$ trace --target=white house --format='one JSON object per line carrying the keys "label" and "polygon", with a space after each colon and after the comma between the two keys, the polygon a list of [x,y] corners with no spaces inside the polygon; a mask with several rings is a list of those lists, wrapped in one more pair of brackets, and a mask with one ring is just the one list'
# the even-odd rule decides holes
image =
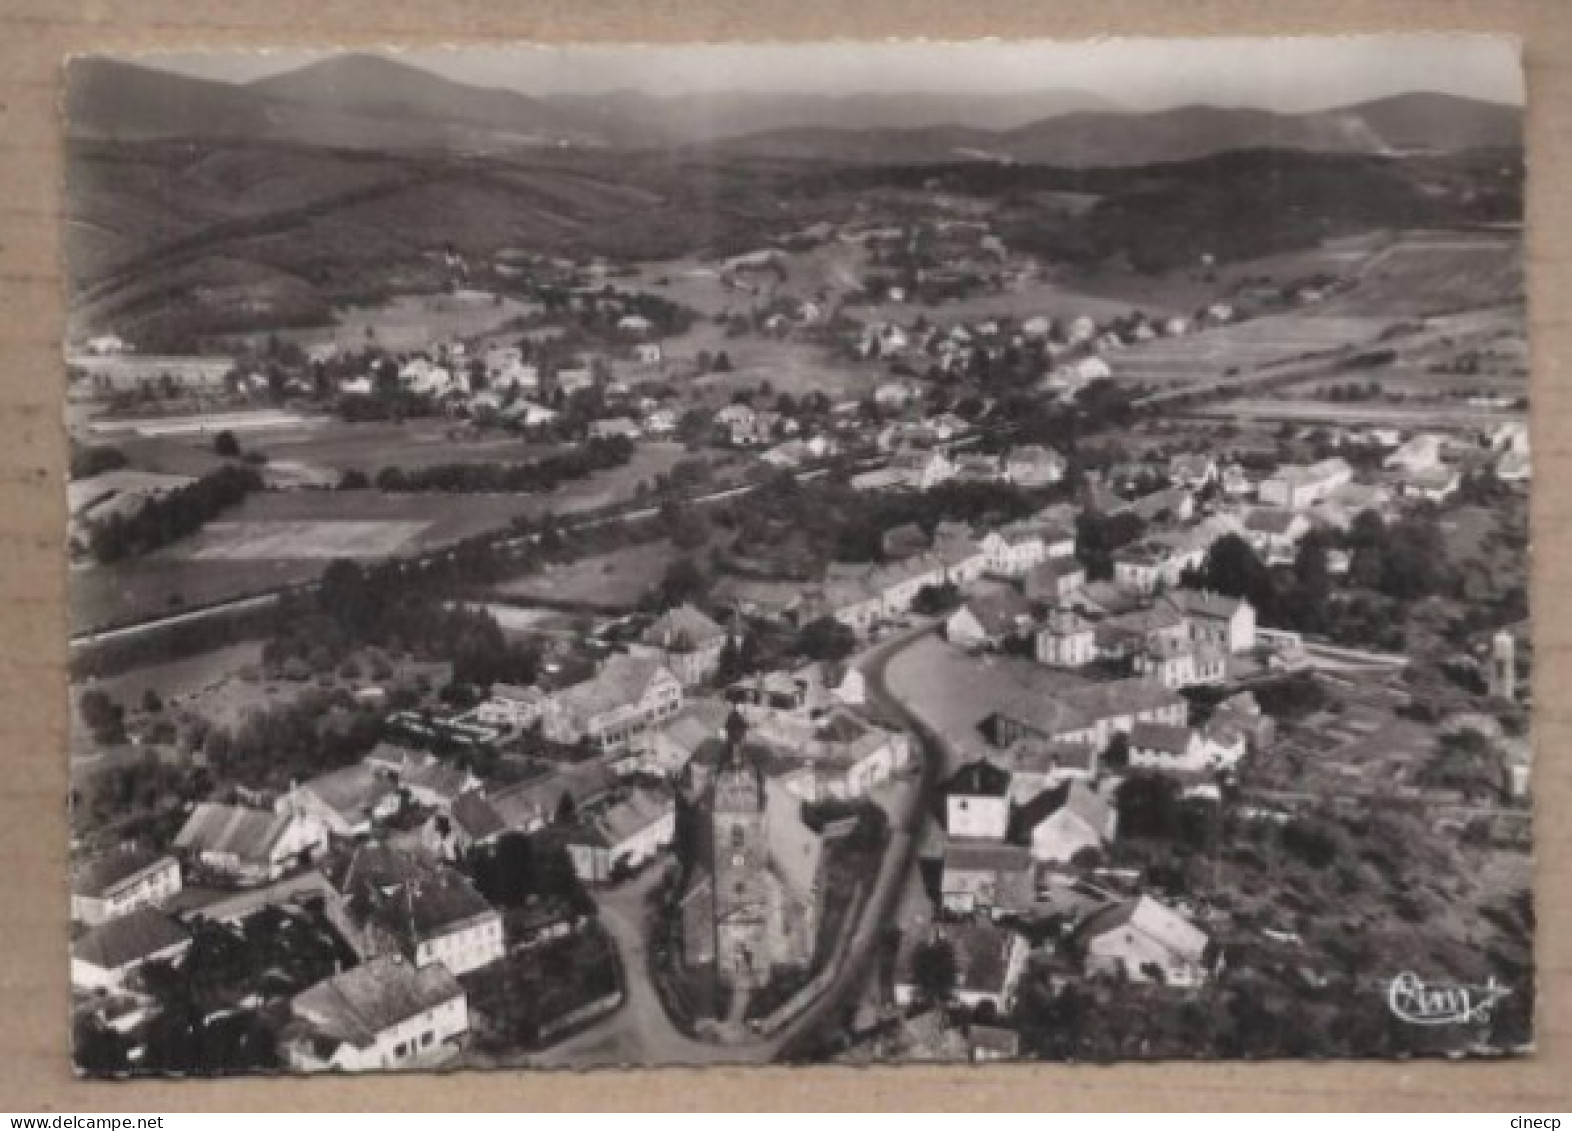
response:
{"label": "white house", "polygon": [[179,863],[174,857],[142,848],[122,848],[88,862],[76,870],[73,879],[71,906],[73,919],[94,926],[137,910],[159,906],[183,889]]}
{"label": "white house", "polygon": [[1026,524],[1011,524],[988,533],[978,542],[987,559],[987,571],[996,576],[1010,578],[1021,578],[1034,567],[1047,560],[1047,548],[1039,529]]}
{"label": "white house", "polygon": [[1129,732],[1128,763],[1132,768],[1187,772],[1202,772],[1211,766],[1210,754],[1203,736],[1189,727],[1142,722],[1134,725]]}
{"label": "white house", "polygon": [[1009,827],[1011,773],[985,758],[980,758],[961,767],[945,784],[946,806],[946,829],[950,837],[1004,841]]}
{"label": "white house", "polygon": [[320,982],[292,999],[291,1010],[299,1024],[287,1028],[283,1047],[288,1064],[297,1071],[373,1071],[431,1066],[450,1057],[469,1032],[468,1001],[463,987],[445,967],[436,964],[418,968],[390,955],[373,960]]}
{"label": "white house", "polygon": [[1077,931],[1084,946],[1087,974],[1121,977],[1134,982],[1157,982],[1178,987],[1201,985],[1208,976],[1207,951],[1210,943],[1207,935],[1178,913],[1154,899],[1145,895],[1107,907],[1092,914]]}
{"label": "white house", "polygon": [[1029,956],[1029,948],[1024,938],[1012,931],[987,922],[936,924],[927,934],[913,933],[904,938],[897,955],[894,994],[897,1004],[904,1007],[917,1002],[923,991],[916,973],[917,956],[921,948],[936,945],[947,946],[955,958],[955,982],[950,996],[956,1003],[972,1009],[987,1001],[1000,1015],[1007,1014],[1014,1004],[1017,990]]}
{"label": "white house", "polygon": [[620,869],[635,869],[654,859],[660,851],[671,844],[675,835],[676,808],[672,798],[668,794],[646,789],[635,789],[626,796],[580,817],[577,825],[567,838],[568,851],[578,877],[586,882],[599,883],[613,879]]}
{"label": "white house", "polygon": [[492,684],[488,697],[476,706],[472,714],[473,720],[485,726],[510,729],[528,729],[540,719],[547,694],[538,687],[500,683]]}
{"label": "white house", "polygon": [[1338,488],[1352,481],[1353,474],[1350,465],[1342,458],[1332,458],[1310,465],[1290,465],[1281,468],[1258,484],[1258,496],[1262,502],[1271,506],[1294,510],[1308,507],[1326,497]]}
{"label": "white house", "polygon": [[324,821],[309,813],[289,810],[277,812],[206,802],[199,803],[173,841],[173,848],[201,866],[241,884],[260,884],[276,880],[292,869],[311,863],[327,848],[329,830]]}
{"label": "white house", "polygon": [[106,921],[88,931],[73,942],[71,952],[71,980],[73,988],[83,991],[120,989],[131,974],[149,962],[174,962],[184,955],[191,945],[191,935],[173,918],[155,909],[145,908]]}
{"label": "white house", "polygon": [[1115,836],[1118,812],[1083,780],[1070,780],[1057,788],[1043,791],[1017,810],[1014,821],[1019,834],[1030,847],[1033,860],[1039,863],[1069,864],[1079,852],[1089,849],[1100,849]]}
{"label": "white house", "polygon": [[604,752],[643,748],[650,730],[675,716],[683,704],[683,690],[680,681],[657,658],[617,655],[610,657],[594,677],[549,697],[542,715],[544,736],[555,743],[571,744],[586,740]]}
{"label": "white house", "polygon": [[1035,655],[1038,662],[1053,667],[1081,667],[1091,663],[1097,658],[1098,651],[1094,626],[1074,612],[1060,611],[1050,615],[1047,622],[1037,634],[1035,642]]}

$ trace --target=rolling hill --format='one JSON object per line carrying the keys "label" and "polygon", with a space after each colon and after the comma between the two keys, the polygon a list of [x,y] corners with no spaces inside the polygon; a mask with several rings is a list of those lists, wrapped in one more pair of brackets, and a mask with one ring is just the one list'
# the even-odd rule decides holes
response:
{"label": "rolling hill", "polygon": [[1156,112],[1077,111],[1003,131],[951,128],[860,130],[820,128],[771,131],[720,143],[721,150],[738,155],[867,162],[943,163],[969,158],[1079,168],[1136,166],[1196,159],[1234,150],[1285,149],[1347,154],[1390,154],[1515,147],[1521,144],[1522,115],[1519,108],[1436,94],[1418,93],[1332,110],[1290,115],[1260,110],[1191,106]]}
{"label": "rolling hill", "polygon": [[73,138],[127,140],[171,138],[237,139],[361,150],[508,154],[547,146],[706,149],[722,156],[891,163],[930,163],[972,159],[1074,167],[1127,166],[1193,159],[1231,150],[1281,148],[1330,153],[1386,154],[1520,145],[1521,108],[1428,93],[1408,94],[1338,109],[1297,114],[1197,106],[1153,112],[1129,111],[1082,92],[1058,90],[1002,95],[895,94],[815,95],[710,94],[658,97],[632,92],[542,98],[458,83],[395,59],[349,53],[243,85],[200,80],[107,59],[84,58],[70,64],[68,92],[69,128]]}

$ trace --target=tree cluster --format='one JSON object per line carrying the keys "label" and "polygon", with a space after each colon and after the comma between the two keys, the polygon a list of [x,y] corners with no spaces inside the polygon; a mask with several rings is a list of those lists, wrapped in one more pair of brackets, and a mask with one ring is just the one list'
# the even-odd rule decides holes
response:
{"label": "tree cluster", "polygon": [[513,463],[451,463],[411,469],[385,467],[375,476],[375,485],[382,490],[392,492],[442,492],[465,493],[549,492],[564,482],[581,479],[600,471],[625,465],[632,458],[634,443],[623,436],[591,440],[582,447],[532,461]]}
{"label": "tree cluster", "polygon": [[249,493],[261,489],[262,481],[258,473],[250,467],[226,465],[183,487],[149,500],[129,515],[113,514],[91,525],[89,542],[94,558],[103,565],[155,550],[194,533],[224,510],[240,503]]}

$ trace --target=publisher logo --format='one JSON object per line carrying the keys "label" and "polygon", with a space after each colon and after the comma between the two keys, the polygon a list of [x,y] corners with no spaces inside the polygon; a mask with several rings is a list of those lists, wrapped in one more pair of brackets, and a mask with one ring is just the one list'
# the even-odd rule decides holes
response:
{"label": "publisher logo", "polygon": [[1405,1022],[1421,1025],[1449,1025],[1488,1021],[1495,1003],[1512,993],[1510,989],[1497,983],[1493,976],[1483,985],[1451,984],[1447,983],[1427,984],[1413,972],[1404,972],[1394,977],[1388,988],[1388,1004],[1394,1015]]}

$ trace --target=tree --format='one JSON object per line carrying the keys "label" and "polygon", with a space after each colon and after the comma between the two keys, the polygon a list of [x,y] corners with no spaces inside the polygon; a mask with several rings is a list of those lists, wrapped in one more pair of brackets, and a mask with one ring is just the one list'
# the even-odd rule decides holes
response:
{"label": "tree", "polygon": [[213,448],[216,455],[225,458],[237,458],[240,454],[240,447],[234,433],[228,429],[220,431],[214,438]]}
{"label": "tree", "polygon": [[826,616],[817,619],[804,626],[798,637],[798,648],[809,660],[834,661],[843,659],[855,650],[857,641],[855,634],[849,627],[831,617]]}
{"label": "tree", "polygon": [[1120,786],[1116,798],[1120,835],[1158,839],[1176,839],[1182,834],[1179,784],[1171,777],[1157,773],[1140,772],[1131,774]]}
{"label": "tree", "polygon": [[958,971],[957,961],[953,945],[946,939],[936,938],[917,945],[913,954],[912,975],[919,994],[927,1003],[938,1003],[948,1000],[955,988]]}
{"label": "tree", "polygon": [[125,741],[124,708],[99,688],[91,688],[83,692],[79,700],[79,709],[82,719],[98,743],[108,745],[118,744]]}
{"label": "tree", "polygon": [[1245,540],[1237,535],[1230,534],[1222,537],[1212,544],[1201,570],[1202,582],[1206,587],[1226,596],[1246,598],[1261,613],[1275,609],[1277,603],[1276,584],[1269,569]]}

